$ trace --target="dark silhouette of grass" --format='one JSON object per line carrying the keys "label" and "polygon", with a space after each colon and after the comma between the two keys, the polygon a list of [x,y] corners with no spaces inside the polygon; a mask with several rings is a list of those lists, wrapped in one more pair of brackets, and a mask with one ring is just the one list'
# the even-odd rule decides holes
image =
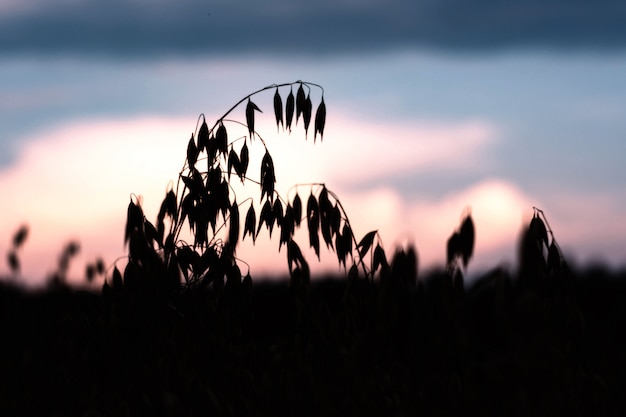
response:
{"label": "dark silhouette of grass", "polygon": [[[307,133],[312,116],[310,91],[314,84],[299,82],[264,88],[240,100],[210,130],[204,119],[188,143],[186,160],[177,185],[166,193],[155,226],[147,220],[138,201],[130,199],[125,236],[130,256],[123,272],[114,266],[100,293],[81,291],[65,285],[65,271],[78,246],[70,243],[61,254],[57,279],[45,290],[30,292],[0,281],[0,415],[234,415],[569,415],[624,415],[626,405],[621,389],[625,385],[626,274],[612,275],[601,269],[573,272],[562,255],[543,212],[538,208],[520,240],[520,268],[514,272],[496,268],[465,289],[463,275],[473,251],[475,229],[468,211],[448,241],[446,268],[418,277],[416,248],[398,249],[389,262],[376,230],[357,240],[340,201],[324,184],[300,185],[290,200],[275,193],[273,162],[265,144],[254,128],[255,114],[261,110],[251,99],[264,90],[274,89],[274,112],[278,128],[290,129],[301,120]],[[281,280],[252,282],[250,274],[242,275],[236,249],[240,236],[255,238],[263,227],[286,247],[290,275]],[[345,275],[311,281],[308,264],[292,235],[297,227],[307,227],[310,246],[319,254],[321,242],[335,252]],[[257,219],[253,201],[237,202],[229,187],[232,171],[241,182],[251,181],[260,187],[262,208]],[[229,112],[246,102],[243,144],[236,151],[226,129]],[[258,182],[247,177],[247,143],[256,137],[266,147]],[[14,275],[19,271],[18,249],[28,233],[19,229],[8,258]],[[314,138],[323,136],[326,108],[321,98],[314,121]],[[104,273],[103,262],[88,265],[87,278]],[[191,227],[194,243],[180,241],[182,226]],[[249,205],[240,234],[240,205]],[[291,88],[284,109],[279,89]],[[198,163],[206,163],[206,171],[195,168]]]}
{"label": "dark silhouette of grass", "polygon": [[341,276],[313,281],[306,294],[296,293],[287,281],[255,283],[253,288],[219,292],[212,288],[197,288],[180,294],[167,305],[151,298],[120,292],[97,294],[62,288],[31,294],[5,284],[0,288],[1,327],[3,332],[0,366],[0,414],[5,415],[94,415],[146,414],[195,415],[202,412],[224,415],[335,415],[340,414],[425,415],[620,415],[626,405],[622,392],[626,349],[623,327],[626,320],[626,277],[591,272],[572,275],[568,293],[552,293],[525,285],[498,269],[478,279],[467,291],[453,287],[451,276],[443,270],[421,278],[413,288],[363,280],[351,283]]}

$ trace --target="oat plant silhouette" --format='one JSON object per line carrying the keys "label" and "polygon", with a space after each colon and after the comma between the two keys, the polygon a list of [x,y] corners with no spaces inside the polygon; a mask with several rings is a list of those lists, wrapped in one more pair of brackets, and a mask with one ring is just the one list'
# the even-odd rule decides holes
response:
{"label": "oat plant silhouette", "polygon": [[[379,234],[373,230],[357,241],[345,210],[337,196],[323,183],[297,184],[290,200],[280,195],[274,188],[276,181],[273,159],[266,142],[257,130],[255,122],[263,112],[256,102],[264,92],[273,91],[273,111],[278,132],[289,133],[301,122],[307,139],[311,129],[314,142],[323,140],[326,117],[326,107],[323,87],[309,82],[298,81],[289,83],[270,85],[245,96],[237,102],[209,127],[203,113],[199,118],[197,128],[188,141],[184,163],[175,185],[170,187],[162,203],[155,223],[150,222],[143,213],[140,200],[133,195],[128,207],[124,241],[128,246],[128,261],[123,275],[115,266],[111,283],[114,287],[167,293],[182,288],[205,287],[210,285],[218,290],[225,286],[251,286],[250,267],[246,264],[247,272],[244,277],[239,266],[246,263],[235,255],[239,242],[249,236],[254,242],[264,227],[271,237],[274,230],[278,228],[279,251],[285,245],[290,276],[293,285],[305,285],[310,279],[310,268],[294,236],[296,230],[305,226],[308,232],[308,243],[319,259],[321,242],[336,254],[339,265],[343,267],[351,278],[373,279],[376,272],[387,274],[389,267]],[[232,181],[239,181],[244,185],[251,183],[260,189],[259,207],[252,197],[238,202]],[[259,142],[264,149],[258,177],[249,172],[250,145]],[[245,107],[245,121],[228,118],[236,108]],[[246,134],[235,137],[232,133],[243,127]],[[193,240],[186,242],[182,236],[188,230]],[[313,98],[318,102],[313,119]]]}
{"label": "oat plant silhouette", "polygon": [[26,240],[28,236],[29,230],[28,226],[22,224],[13,236],[11,248],[7,254],[7,261],[14,277],[16,277],[20,272],[21,263],[18,256],[18,252],[21,248]]}

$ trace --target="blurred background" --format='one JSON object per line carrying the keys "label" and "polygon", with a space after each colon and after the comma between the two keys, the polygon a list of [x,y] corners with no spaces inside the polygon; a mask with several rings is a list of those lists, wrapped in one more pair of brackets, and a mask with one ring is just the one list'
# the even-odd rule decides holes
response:
{"label": "blurred background", "polygon": [[[125,254],[122,236],[130,194],[141,195],[146,216],[153,221],[170,182],[175,181],[184,161],[187,142],[202,112],[210,125],[243,96],[267,85],[302,80],[322,84],[328,114],[323,142],[306,139],[301,125],[290,134],[277,130],[273,119],[271,89],[254,100],[261,110],[256,123],[273,156],[279,190],[286,194],[298,182],[325,182],[344,204],[357,237],[378,228],[389,255],[399,245],[416,244],[421,269],[445,263],[445,241],[457,226],[464,209],[469,206],[476,226],[476,245],[470,275],[498,265],[515,266],[518,233],[531,217],[533,205],[543,209],[566,256],[574,263],[602,262],[614,268],[626,264],[626,171],[623,167],[626,144],[626,7],[622,2],[563,1],[512,1],[318,0],[225,1],[199,0],[106,0],[4,0],[0,5],[0,194],[2,198],[0,252],[4,257],[19,226],[28,223],[31,232],[20,251],[21,280],[35,286],[53,272],[64,246],[71,240],[80,242],[81,250],[70,270],[70,280],[82,281],[86,264],[101,255],[109,266]],[[278,253],[278,241],[261,237],[253,247],[247,239],[238,252],[256,275],[287,274],[286,253]],[[311,254],[307,257],[314,271],[338,271],[335,256],[323,251],[319,265]],[[9,274],[8,263],[0,262],[0,276]],[[320,91],[311,91],[315,109],[321,97]],[[242,108],[233,115],[244,120]],[[290,90],[282,88],[283,101]]]}

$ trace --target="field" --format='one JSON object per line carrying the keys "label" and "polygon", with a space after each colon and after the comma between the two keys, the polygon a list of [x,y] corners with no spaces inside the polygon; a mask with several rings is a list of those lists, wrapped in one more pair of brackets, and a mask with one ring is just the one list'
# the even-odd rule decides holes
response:
{"label": "field", "polygon": [[400,280],[374,284],[366,280],[350,281],[339,277],[314,280],[310,287],[297,291],[285,280],[272,284],[266,283],[191,290],[165,301],[113,289],[101,294],[83,292],[60,286],[32,294],[4,284],[0,291],[2,358],[0,362],[0,415],[7,415],[237,415],[477,415],[622,415],[626,405],[622,389],[626,384],[626,338],[623,331],[626,320],[626,277],[597,270],[577,273],[563,288],[529,287],[500,270],[492,271],[467,290],[455,285],[448,274],[435,272],[406,287]]}

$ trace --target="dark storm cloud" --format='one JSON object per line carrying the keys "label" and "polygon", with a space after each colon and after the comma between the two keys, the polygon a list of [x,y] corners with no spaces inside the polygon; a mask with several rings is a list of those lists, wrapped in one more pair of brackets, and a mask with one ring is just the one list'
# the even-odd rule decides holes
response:
{"label": "dark storm cloud", "polygon": [[[256,1],[252,0],[210,1],[206,0],[156,1],[136,0],[48,0],[28,9],[16,2],[0,7],[0,51],[4,54],[48,54],[138,56],[171,54],[176,55],[204,55],[216,52],[341,53],[414,46],[445,50],[479,51],[518,48],[533,48],[555,50],[610,50],[626,48],[626,3],[622,1],[566,0],[497,1],[493,0],[318,0],[314,1],[292,0]],[[13,11],[11,4],[21,8]]]}

